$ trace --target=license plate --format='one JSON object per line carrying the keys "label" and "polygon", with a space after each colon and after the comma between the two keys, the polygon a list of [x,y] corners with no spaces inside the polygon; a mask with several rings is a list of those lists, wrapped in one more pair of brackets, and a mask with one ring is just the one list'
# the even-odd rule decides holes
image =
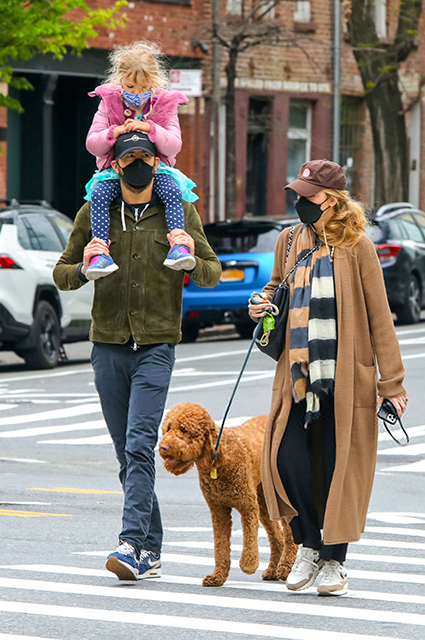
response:
{"label": "license plate", "polygon": [[222,273],[220,280],[223,282],[234,282],[243,281],[244,279],[244,271],[240,269],[225,269]]}

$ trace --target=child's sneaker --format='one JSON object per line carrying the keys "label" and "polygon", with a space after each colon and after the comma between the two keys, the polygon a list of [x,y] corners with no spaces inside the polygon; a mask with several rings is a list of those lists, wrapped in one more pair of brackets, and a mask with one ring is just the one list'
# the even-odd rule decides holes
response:
{"label": "child's sneaker", "polygon": [[104,277],[115,271],[119,269],[118,265],[116,265],[110,256],[102,255],[104,254],[93,257],[90,261],[89,266],[86,268],[85,275],[88,280],[95,280],[99,278]]}
{"label": "child's sneaker", "polygon": [[331,560],[329,561],[325,561],[323,565],[323,574],[317,589],[319,596],[338,596],[345,595],[348,590],[348,582],[347,573],[343,566],[337,560]]}
{"label": "child's sneaker", "polygon": [[138,579],[157,578],[161,578],[161,566],[160,555],[150,551],[143,550],[140,552],[139,565],[139,570]]}
{"label": "child's sneaker", "polygon": [[175,245],[169,252],[166,259],[162,264],[174,270],[184,270],[189,271],[195,268],[196,265],[196,261],[193,255],[191,255],[187,247],[180,245]]}
{"label": "child's sneaker", "polygon": [[139,565],[134,547],[128,543],[122,541],[116,551],[110,554],[109,555],[106,562],[106,569],[116,574],[120,580],[130,580],[134,581],[138,579],[139,573]]}

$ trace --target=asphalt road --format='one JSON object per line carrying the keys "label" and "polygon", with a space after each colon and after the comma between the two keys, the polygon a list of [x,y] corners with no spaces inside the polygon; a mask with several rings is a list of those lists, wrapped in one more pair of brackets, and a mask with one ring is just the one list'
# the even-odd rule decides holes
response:
{"label": "asphalt road", "polygon": [[[397,327],[407,374],[406,383],[410,400],[405,424],[411,436],[411,445],[401,449],[381,432],[376,479],[365,533],[360,543],[350,545],[348,563],[350,593],[342,599],[318,599],[313,588],[298,594],[289,593],[283,583],[262,583],[260,570],[248,577],[238,569],[241,541],[240,522],[235,513],[232,540],[233,568],[224,588],[204,589],[200,582],[213,566],[213,541],[209,512],[198,487],[195,469],[178,479],[167,475],[158,459],[157,486],[165,530],[162,579],[125,585],[103,569],[106,554],[115,548],[120,522],[122,501],[114,453],[100,412],[89,361],[90,344],[77,344],[67,349],[71,361],[50,372],[28,372],[15,355],[0,353],[0,470],[2,478],[0,500],[0,638],[104,639],[229,640],[233,637],[321,640],[425,639],[425,422],[422,402],[425,395],[425,322],[413,327]],[[202,341],[177,347],[177,359],[168,401],[168,408],[182,401],[201,402],[219,422],[249,343],[228,332],[221,337],[204,335]],[[254,350],[229,418],[230,428],[252,416],[268,412],[274,363]],[[259,541],[262,564],[267,561],[267,540],[260,534]]]}

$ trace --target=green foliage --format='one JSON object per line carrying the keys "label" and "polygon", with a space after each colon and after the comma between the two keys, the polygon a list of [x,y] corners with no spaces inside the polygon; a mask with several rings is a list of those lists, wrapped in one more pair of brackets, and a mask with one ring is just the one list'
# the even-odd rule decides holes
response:
{"label": "green foliage", "polygon": [[[88,48],[88,40],[97,37],[97,27],[116,28],[124,25],[125,17],[118,15],[121,8],[127,4],[127,0],[117,0],[110,9],[91,9],[85,0],[0,0],[0,81],[19,89],[32,89],[31,84],[23,78],[14,78],[10,62],[28,60],[38,53],[44,54],[49,53],[61,60],[68,50],[75,54],[80,54],[83,49]],[[20,103],[5,96],[0,96],[0,106],[21,110]]]}

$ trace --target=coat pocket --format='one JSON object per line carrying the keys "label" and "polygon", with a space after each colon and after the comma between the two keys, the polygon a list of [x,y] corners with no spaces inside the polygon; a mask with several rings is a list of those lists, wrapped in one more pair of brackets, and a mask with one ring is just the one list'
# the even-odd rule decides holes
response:
{"label": "coat pocket", "polygon": [[366,366],[357,361],[355,368],[354,393],[355,392],[354,402],[355,406],[362,407],[376,407],[377,401],[377,370],[375,365]]}

